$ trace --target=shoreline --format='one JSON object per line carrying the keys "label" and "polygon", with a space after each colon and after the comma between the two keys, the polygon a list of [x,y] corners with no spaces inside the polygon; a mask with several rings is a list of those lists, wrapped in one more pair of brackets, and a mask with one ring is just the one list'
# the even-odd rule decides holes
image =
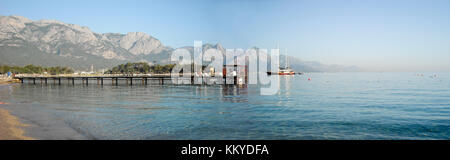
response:
{"label": "shoreline", "polygon": [[[78,132],[76,129],[72,128],[63,121],[59,121],[55,118],[44,112],[40,112],[32,107],[28,106],[29,104],[19,104],[11,103],[4,99],[0,99],[0,140],[38,140],[42,139],[51,140],[82,140],[95,139],[86,136]],[[6,83],[0,83],[0,94],[8,94],[8,87],[21,84],[13,80]],[[13,108],[23,108],[25,107],[31,107],[25,110],[17,109]],[[1,81],[6,79],[0,79]]]}
{"label": "shoreline", "polygon": [[[25,132],[24,126],[25,127],[31,126],[20,122],[19,118],[11,114],[11,112],[3,107],[3,105],[11,105],[8,103],[0,101],[0,140],[34,140],[34,138],[26,136],[24,136]],[[16,83],[16,80],[12,79],[0,79],[0,86],[2,86],[7,85],[12,83]]]}
{"label": "shoreline", "polygon": [[4,78],[0,78],[0,85],[9,84],[14,83],[18,83],[21,81],[17,79],[11,79],[7,78],[9,79]]}
{"label": "shoreline", "polygon": [[18,118],[10,114],[10,111],[6,110],[7,109],[0,108],[0,140],[34,140],[34,138],[30,137],[24,136],[25,132],[24,127],[26,127],[31,126],[20,122]]}

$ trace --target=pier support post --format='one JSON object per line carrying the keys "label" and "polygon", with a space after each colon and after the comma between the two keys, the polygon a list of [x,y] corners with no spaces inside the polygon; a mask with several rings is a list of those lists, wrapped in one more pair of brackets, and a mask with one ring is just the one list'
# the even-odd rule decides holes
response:
{"label": "pier support post", "polygon": [[45,79],[45,83],[47,86],[47,78],[43,78]]}
{"label": "pier support post", "polygon": [[58,78],[58,85],[61,85],[61,78]]}
{"label": "pier support post", "polygon": [[33,78],[33,84],[36,84],[36,80],[37,79]]}
{"label": "pier support post", "polygon": [[117,87],[118,83],[118,78],[115,78],[115,84]]}
{"label": "pier support post", "polygon": [[72,78],[72,85],[76,84],[74,83],[75,79],[76,78]]}
{"label": "pier support post", "polygon": [[133,85],[133,78],[130,78],[130,85]]}
{"label": "pier support post", "polygon": [[101,84],[103,87],[103,78],[101,78]]}
{"label": "pier support post", "polygon": [[88,85],[89,84],[88,79],[87,77],[86,79],[86,85]]}
{"label": "pier support post", "polygon": [[146,86],[148,84],[148,80],[149,79],[145,78],[145,82],[144,82]]}

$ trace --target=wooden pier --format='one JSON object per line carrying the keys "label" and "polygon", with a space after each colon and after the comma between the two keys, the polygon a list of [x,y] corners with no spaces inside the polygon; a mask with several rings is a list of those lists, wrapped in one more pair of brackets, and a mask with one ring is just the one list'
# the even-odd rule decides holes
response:
{"label": "wooden pier", "polygon": [[[215,79],[219,79],[223,78],[223,81],[215,84],[230,85],[238,85],[238,81],[237,76],[231,77],[198,77],[194,76],[186,77],[173,77],[170,75],[153,75],[149,76],[135,75],[110,75],[88,76],[70,76],[64,75],[60,76],[56,75],[55,76],[29,75],[18,75],[14,77],[20,80],[21,83],[27,83],[38,84],[36,83],[45,84],[49,84],[60,85],[67,81],[67,84],[74,85],[79,82],[84,85],[95,84],[91,82],[96,81],[98,85],[104,85],[106,81],[110,81],[112,85],[126,84],[127,85],[134,85],[133,82],[137,82],[143,85],[147,85],[151,82],[157,82],[156,84],[162,85],[167,84],[179,84],[172,81],[179,82],[190,82],[181,84],[206,85],[208,80]],[[197,80],[197,78],[202,78],[201,84],[195,83]],[[231,84],[227,83],[227,78],[229,82],[233,82]]]}

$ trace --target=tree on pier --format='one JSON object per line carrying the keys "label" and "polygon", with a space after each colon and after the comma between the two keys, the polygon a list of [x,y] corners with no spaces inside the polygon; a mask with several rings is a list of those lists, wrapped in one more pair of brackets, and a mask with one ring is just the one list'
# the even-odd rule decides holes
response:
{"label": "tree on pier", "polygon": [[159,64],[151,66],[147,63],[143,62],[138,62],[140,63],[132,63],[122,64],[115,67],[105,72],[107,74],[142,74],[155,73],[159,74],[164,73],[170,73],[175,65],[174,64],[160,65]]}

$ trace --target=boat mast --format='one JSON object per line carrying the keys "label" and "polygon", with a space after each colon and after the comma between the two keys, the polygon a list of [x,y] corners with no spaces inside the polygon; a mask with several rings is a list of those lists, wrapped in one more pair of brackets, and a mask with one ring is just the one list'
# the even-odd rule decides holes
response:
{"label": "boat mast", "polygon": [[285,48],[285,55],[286,61],[285,66],[286,70],[289,66],[289,62],[288,57],[287,48]]}
{"label": "boat mast", "polygon": [[277,48],[279,51],[279,43],[277,41]]}
{"label": "boat mast", "polygon": [[[279,42],[278,41],[276,45],[278,45],[276,47],[279,51],[280,55],[281,53],[279,46]],[[279,64],[279,69],[281,69],[281,64]]]}

